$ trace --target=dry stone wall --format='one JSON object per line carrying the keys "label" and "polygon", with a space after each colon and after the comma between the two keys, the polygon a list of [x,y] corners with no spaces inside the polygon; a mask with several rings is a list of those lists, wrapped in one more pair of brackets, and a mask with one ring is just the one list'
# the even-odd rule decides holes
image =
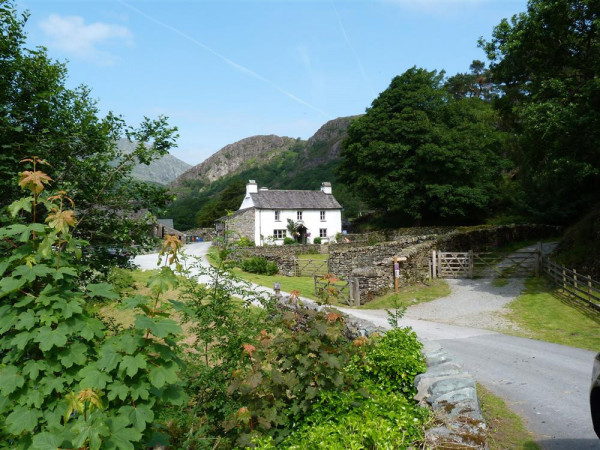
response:
{"label": "dry stone wall", "polygon": [[210,228],[198,228],[187,230],[183,232],[188,236],[201,238],[204,241],[211,241],[215,239],[216,235],[216,231],[214,227]]}
{"label": "dry stone wall", "polygon": [[295,260],[299,254],[315,254],[327,252],[327,247],[322,245],[307,244],[305,245],[291,245],[275,246],[253,247],[241,247],[234,250],[232,259],[239,260],[252,257],[263,257],[277,264],[279,272],[284,275],[290,276],[294,276]]}

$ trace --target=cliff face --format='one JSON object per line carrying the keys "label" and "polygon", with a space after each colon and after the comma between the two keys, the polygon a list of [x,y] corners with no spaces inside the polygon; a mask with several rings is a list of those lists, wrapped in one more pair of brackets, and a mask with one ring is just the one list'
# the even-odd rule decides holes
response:
{"label": "cliff face", "polygon": [[304,169],[318,166],[339,158],[341,144],[346,135],[346,129],[354,117],[345,117],[332,120],[323,125],[308,141],[272,135],[249,137],[224,147],[200,164],[189,169],[172,182],[171,186],[176,189],[180,187],[187,181],[201,181],[206,185],[224,177],[237,174],[256,167],[264,166],[280,155],[289,150],[297,155],[298,166],[291,172],[298,173]]}
{"label": "cliff face", "polygon": [[278,155],[293,148],[297,143],[296,139],[271,135],[249,137],[224,147],[201,163],[189,169],[172,182],[172,187],[179,187],[187,180],[200,180],[210,183],[220,178],[237,173],[249,168],[267,163]]}

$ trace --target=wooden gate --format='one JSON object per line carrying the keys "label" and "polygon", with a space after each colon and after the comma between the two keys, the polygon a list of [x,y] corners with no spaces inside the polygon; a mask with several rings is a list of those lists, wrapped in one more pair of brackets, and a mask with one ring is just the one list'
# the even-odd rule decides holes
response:
{"label": "wooden gate", "polygon": [[332,283],[326,280],[322,280],[320,276],[314,275],[315,296],[321,299],[330,298],[330,303],[332,298],[343,300],[347,305],[351,306],[355,304],[355,300],[358,300],[357,305],[360,305],[360,299],[354,299],[353,281],[340,279]]}
{"label": "wooden gate", "polygon": [[475,277],[494,278],[521,278],[533,276],[539,276],[542,261],[540,249],[531,251],[519,251],[504,255],[487,252],[449,252],[433,251],[432,258],[432,276],[442,278],[471,278]]}
{"label": "wooden gate", "polygon": [[324,275],[329,272],[328,267],[328,260],[299,259],[295,259],[294,270],[295,276],[307,276]]}

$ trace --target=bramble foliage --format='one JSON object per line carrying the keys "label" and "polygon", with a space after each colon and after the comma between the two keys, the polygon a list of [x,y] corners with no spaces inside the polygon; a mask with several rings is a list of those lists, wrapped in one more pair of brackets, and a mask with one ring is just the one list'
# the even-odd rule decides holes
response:
{"label": "bramble foliage", "polygon": [[[118,299],[118,295],[109,283],[87,284],[83,289],[78,282],[80,268],[75,261],[86,243],[72,237],[71,231],[76,223],[73,201],[63,191],[46,196],[45,185],[51,180],[37,167],[45,162],[35,157],[24,161],[31,163],[32,170],[22,172],[20,185],[32,193],[10,204],[9,210],[14,217],[32,219],[30,224],[19,223],[0,228],[0,240],[7,248],[0,260],[0,297],[2,301],[0,308],[0,440],[9,448],[110,448],[133,449],[135,443],[149,443],[156,439],[154,420],[156,411],[163,403],[181,403],[184,399],[178,375],[180,365],[175,345],[181,331],[179,325],[169,318],[169,305],[160,301],[161,294],[176,282],[174,274],[166,267],[150,281],[153,298],[138,296],[124,302],[124,307],[138,310],[133,328],[111,336],[106,332],[104,324],[86,311],[86,301],[93,299]],[[39,223],[44,209],[46,225]]]}
{"label": "bramble foliage", "polygon": [[244,344],[242,354],[246,367],[235,373],[227,392],[236,396],[241,407],[226,424],[226,430],[239,433],[238,445],[248,445],[253,435],[265,433],[272,436],[277,443],[287,436],[295,424],[301,421],[311,412],[323,392],[343,390],[352,386],[352,376],[343,369],[350,359],[353,347],[343,333],[344,329],[341,316],[335,313],[309,312],[290,312],[284,313],[279,328],[272,332],[262,331],[250,342]]}

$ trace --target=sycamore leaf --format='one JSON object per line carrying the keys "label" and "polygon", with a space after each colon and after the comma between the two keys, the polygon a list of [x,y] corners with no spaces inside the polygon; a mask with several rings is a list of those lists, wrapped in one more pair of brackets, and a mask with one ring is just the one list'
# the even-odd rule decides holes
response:
{"label": "sycamore leaf", "polygon": [[107,397],[109,401],[111,401],[118,397],[120,399],[124,401],[129,393],[129,388],[124,384],[117,381],[108,385],[108,393]]}
{"label": "sycamore leaf", "polygon": [[6,417],[6,428],[8,432],[14,435],[18,435],[25,431],[30,432],[38,425],[38,421],[42,415],[41,411],[22,406],[16,406],[13,412]]}
{"label": "sycamore leaf", "polygon": [[34,360],[28,360],[23,367],[23,375],[28,377],[32,380],[37,380],[40,371],[44,371],[47,369],[47,365],[45,361],[41,360],[38,361]]}
{"label": "sycamore leaf", "polygon": [[8,206],[8,210],[11,217],[16,217],[19,213],[21,211],[31,212],[32,209],[33,197],[25,197],[15,201]]}
{"label": "sycamore leaf", "polygon": [[143,400],[148,400],[149,396],[149,384],[144,382],[139,382],[131,386],[130,385],[131,397],[135,402],[139,397]]}
{"label": "sycamore leaf", "polygon": [[53,330],[48,326],[39,329],[39,333],[34,340],[40,343],[40,348],[42,351],[46,351],[50,350],[53,346],[59,347],[63,347],[67,342],[67,336],[64,328],[59,327]]}
{"label": "sycamore leaf", "polygon": [[125,371],[129,377],[133,377],[137,373],[139,369],[144,369],[146,366],[146,359],[140,354],[133,356],[125,355],[123,359],[120,364],[120,369]]}
{"label": "sycamore leaf", "polygon": [[118,416],[113,418],[109,418],[106,422],[110,431],[110,435],[104,443],[104,448],[110,450],[114,449],[127,450],[135,450],[132,442],[137,442],[142,439],[142,434],[138,431],[130,426],[130,421],[125,416]]}
{"label": "sycamore leaf", "polygon": [[79,365],[83,365],[87,360],[87,346],[80,342],[76,342],[66,348],[59,353],[59,358],[64,367],[69,368],[73,366],[74,364]]}
{"label": "sycamore leaf", "polygon": [[0,280],[0,298],[1,298],[16,291],[26,284],[26,280],[24,279],[9,277],[5,277]]}
{"label": "sycamore leaf", "polygon": [[45,220],[51,228],[57,231],[65,234],[69,232],[69,227],[74,227],[76,220],[74,211],[70,210],[60,210],[49,213]]}
{"label": "sycamore leaf", "polygon": [[157,388],[162,388],[165,384],[169,383],[173,383],[178,381],[177,370],[177,366],[173,362],[169,362],[161,366],[154,367],[150,370],[149,375],[149,379],[152,385]]}
{"label": "sycamore leaf", "polygon": [[33,441],[32,448],[35,450],[56,450],[62,447],[63,439],[60,435],[47,432],[44,432],[37,434],[33,437]]}
{"label": "sycamore leaf", "polygon": [[120,298],[120,295],[114,291],[113,285],[108,283],[97,283],[95,284],[88,284],[86,288],[87,288],[90,297],[97,297],[109,299],[114,300]]}
{"label": "sycamore leaf", "polygon": [[13,366],[8,366],[0,369],[0,394],[7,396],[16,390],[24,385],[25,380],[19,372],[17,367]]}
{"label": "sycamore leaf", "polygon": [[144,330],[149,329],[152,334],[160,338],[164,338],[171,334],[177,334],[181,332],[181,328],[179,324],[172,319],[152,318],[142,315],[136,315],[135,328],[137,329]]}
{"label": "sycamore leaf", "polygon": [[102,346],[99,353],[100,357],[98,361],[98,365],[103,368],[107,371],[111,371],[116,368],[121,359],[121,356],[110,342]]}
{"label": "sycamore leaf", "polygon": [[78,374],[84,378],[80,381],[81,388],[104,389],[106,384],[112,380],[110,376],[103,372],[101,372],[93,366],[85,366]]}
{"label": "sycamore leaf", "polygon": [[24,331],[15,335],[13,339],[10,341],[10,345],[20,350],[24,350],[25,348],[33,338],[33,332]]}
{"label": "sycamore leaf", "polygon": [[135,407],[130,406],[120,409],[123,413],[128,415],[130,421],[135,429],[142,433],[146,428],[146,424],[152,423],[154,419],[154,413],[148,405],[140,404]]}
{"label": "sycamore leaf", "polygon": [[42,379],[42,384],[40,388],[45,395],[50,395],[54,391],[58,393],[62,392],[65,381],[65,379],[61,377],[47,376]]}
{"label": "sycamore leaf", "polygon": [[35,313],[31,310],[28,310],[19,314],[18,320],[15,326],[16,330],[30,330],[37,322]]}
{"label": "sycamore leaf", "polygon": [[48,184],[52,179],[48,175],[41,171],[24,171],[20,174],[20,178],[19,185],[23,188],[28,188],[34,193],[41,193],[44,189],[44,184]]}
{"label": "sycamore leaf", "polygon": [[79,417],[76,423],[72,428],[72,430],[75,435],[74,439],[72,440],[72,444],[77,448],[88,448],[91,450],[98,450],[102,444],[102,438],[110,435],[110,430],[101,418],[96,418],[96,420],[86,420],[82,417]]}

